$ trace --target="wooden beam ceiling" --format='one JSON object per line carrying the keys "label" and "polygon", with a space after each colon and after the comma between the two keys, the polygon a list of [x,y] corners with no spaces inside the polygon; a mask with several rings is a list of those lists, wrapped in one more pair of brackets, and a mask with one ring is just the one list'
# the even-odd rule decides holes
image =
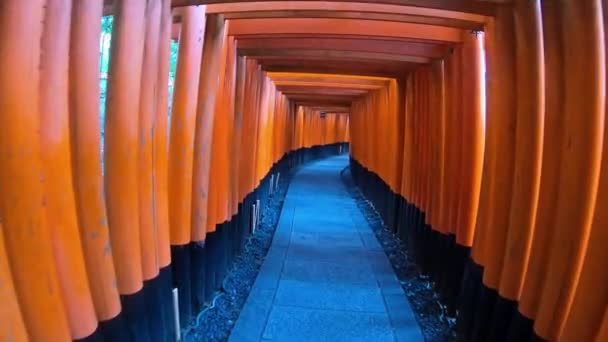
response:
{"label": "wooden beam ceiling", "polygon": [[[301,104],[304,100],[310,106],[328,106],[327,101],[336,101],[340,102],[351,101],[357,98],[363,97],[370,92],[381,88],[387,86],[390,79],[386,78],[355,76],[349,76],[334,74],[318,74],[284,73],[270,72],[266,74],[274,83],[279,91],[293,101]],[[348,107],[345,104],[340,107]]]}
{"label": "wooden beam ceiling", "polygon": [[277,18],[275,19],[235,19],[229,20],[228,33],[235,36],[243,36],[259,34],[306,34],[323,35],[328,34],[364,36],[391,37],[413,39],[424,41],[451,43],[462,43],[462,30],[454,28],[441,26],[410,23],[365,20],[345,19],[317,18]]}
{"label": "wooden beam ceiling", "polygon": [[431,17],[427,17],[397,14],[383,13],[356,12],[352,11],[330,12],[324,10],[290,11],[274,11],[240,12],[223,14],[226,19],[278,18],[324,18],[345,19],[368,20],[391,21],[398,22],[437,25],[472,30],[479,30],[483,28],[483,23],[475,22]]}
{"label": "wooden beam ceiling", "polygon": [[414,56],[403,54],[398,54],[371,52],[343,51],[329,50],[316,50],[274,49],[255,49],[239,48],[239,54],[259,59],[269,59],[273,58],[278,59],[296,57],[294,58],[317,60],[315,59],[330,60],[359,61],[395,61],[415,63],[427,63],[431,60],[426,57]]}
{"label": "wooden beam ceiling", "polygon": [[395,54],[424,57],[433,59],[437,58],[441,58],[447,54],[449,50],[449,46],[445,45],[428,43],[416,41],[398,40],[366,39],[354,37],[334,37],[328,36],[316,37],[310,36],[254,37],[243,37],[238,40],[239,49],[278,49],[301,50],[321,50],[352,51]]}
{"label": "wooden beam ceiling", "polygon": [[[454,11],[458,12],[479,14],[482,15],[494,15],[497,4],[489,2],[474,0],[345,0],[336,2],[366,3],[367,4],[385,4],[407,6],[426,8],[438,10]],[[233,3],[256,3],[260,1],[236,0],[172,0],[172,7],[207,4],[215,4],[222,3],[226,4]],[[309,1],[314,2],[314,0]]]}
{"label": "wooden beam ceiling", "polygon": [[[420,65],[442,58],[448,54],[452,46],[461,43],[465,34],[483,27],[497,6],[504,6],[508,0],[500,0],[501,4],[493,2],[473,0],[381,0],[287,1],[171,0],[175,16],[179,17],[179,6],[206,4],[206,15],[217,16],[226,20],[227,33],[237,41],[237,54],[256,60],[275,84],[278,90],[296,103],[318,108],[329,108],[348,113],[350,104],[353,100],[387,85],[390,78],[402,78]],[[173,32],[174,40],[179,34],[179,25],[176,21]],[[106,0],[106,9],[111,11],[112,1]]]}
{"label": "wooden beam ceiling", "polygon": [[408,72],[413,70],[420,64],[408,63],[391,63],[369,62],[346,62],[336,61],[306,60],[292,59],[287,61],[265,60],[260,61],[263,70],[271,72],[289,72],[312,73],[340,74],[349,75],[362,75],[371,76],[400,78],[405,76]]}

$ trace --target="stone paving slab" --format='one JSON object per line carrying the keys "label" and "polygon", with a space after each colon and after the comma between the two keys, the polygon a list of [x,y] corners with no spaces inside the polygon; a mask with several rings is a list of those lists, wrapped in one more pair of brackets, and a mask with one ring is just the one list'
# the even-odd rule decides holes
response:
{"label": "stone paving slab", "polygon": [[287,307],[275,305],[270,315],[263,337],[263,341],[367,341],[394,341],[390,323],[385,315],[376,313],[362,313],[346,311],[334,311],[310,309],[295,307]]}
{"label": "stone paving slab", "polygon": [[250,294],[230,337],[231,341],[423,341],[423,337],[409,304],[386,256],[376,237],[342,183],[340,173],[348,163],[348,156],[338,156],[313,163],[303,168],[295,175],[289,188],[271,248],[266,258]]}

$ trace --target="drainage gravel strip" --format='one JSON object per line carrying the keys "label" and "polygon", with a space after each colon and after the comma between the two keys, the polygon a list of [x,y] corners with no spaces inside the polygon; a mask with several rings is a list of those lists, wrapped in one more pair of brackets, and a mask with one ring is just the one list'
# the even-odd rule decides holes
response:
{"label": "drainage gravel strip", "polygon": [[278,223],[285,196],[293,175],[297,170],[297,168],[280,177],[279,185],[267,202],[267,206],[261,210],[261,220],[254,235],[249,236],[240,255],[236,257],[225,278],[221,290],[213,299],[211,305],[198,314],[188,327],[182,331],[182,341],[207,341],[211,342],[227,340],[233,327],[237,320],[251,290],[269,249],[271,245],[275,230]]}
{"label": "drainage gravel strip", "polygon": [[[280,180],[278,189],[261,213],[262,218],[255,234],[249,237],[241,254],[236,257],[223,283],[222,290],[214,298],[211,305],[201,312],[182,333],[182,341],[226,341],[245,303],[270,247],[280,215],[285,196],[293,175],[298,170],[293,170]],[[407,246],[386,227],[371,203],[366,200],[354,183],[348,167],[342,171],[342,179],[349,193],[353,197],[386,253],[411,305],[426,341],[435,342],[455,340],[455,318],[447,316],[445,306],[440,303],[439,297],[435,292],[429,278],[419,272],[415,263],[407,254]]]}
{"label": "drainage gravel strip", "polygon": [[373,206],[362,194],[352,179],[350,168],[346,167],[341,173],[342,179],[349,193],[355,200],[358,207],[362,212],[388,257],[414,312],[416,319],[420,326],[426,341],[435,342],[452,341],[456,340],[455,331],[455,318],[447,316],[447,309],[440,301],[439,296],[433,289],[433,284],[428,277],[420,273],[414,260],[408,256],[408,249],[405,243],[392,233],[382,220]]}

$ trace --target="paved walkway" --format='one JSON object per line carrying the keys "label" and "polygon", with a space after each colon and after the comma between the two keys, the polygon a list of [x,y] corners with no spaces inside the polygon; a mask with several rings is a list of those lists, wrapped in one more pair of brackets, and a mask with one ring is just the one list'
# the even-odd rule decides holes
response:
{"label": "paved walkway", "polygon": [[273,243],[230,338],[233,341],[423,341],[422,335],[405,296],[387,258],[372,231],[341,181],[340,173],[348,163],[348,157],[344,155],[323,160],[305,166],[295,175],[289,188]]}

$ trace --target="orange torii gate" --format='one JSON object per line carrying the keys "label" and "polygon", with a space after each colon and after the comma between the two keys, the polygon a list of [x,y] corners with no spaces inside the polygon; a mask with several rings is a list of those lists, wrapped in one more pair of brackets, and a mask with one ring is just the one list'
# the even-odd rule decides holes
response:
{"label": "orange torii gate", "polygon": [[[605,146],[606,38],[607,2],[603,0],[576,1],[441,0],[321,1],[96,0],[5,0],[0,3],[0,163],[0,301],[6,304],[0,314],[0,338],[21,341],[93,339],[118,340],[174,340],[175,334],[172,288],[177,288],[182,325],[203,308],[220,286],[228,266],[251,231],[257,210],[268,200],[274,176],[310,159],[341,152],[350,141],[351,168],[357,184],[378,210],[387,226],[406,242],[422,273],[429,275],[450,313],[458,310],[458,336],[465,340],[603,340],[608,333],[608,272],[605,266],[607,217],[602,207],[607,193]],[[100,151],[99,94],[99,20],[104,13],[114,15],[103,155]],[[169,49],[171,38],[180,41],[171,118],[168,114]]]}

